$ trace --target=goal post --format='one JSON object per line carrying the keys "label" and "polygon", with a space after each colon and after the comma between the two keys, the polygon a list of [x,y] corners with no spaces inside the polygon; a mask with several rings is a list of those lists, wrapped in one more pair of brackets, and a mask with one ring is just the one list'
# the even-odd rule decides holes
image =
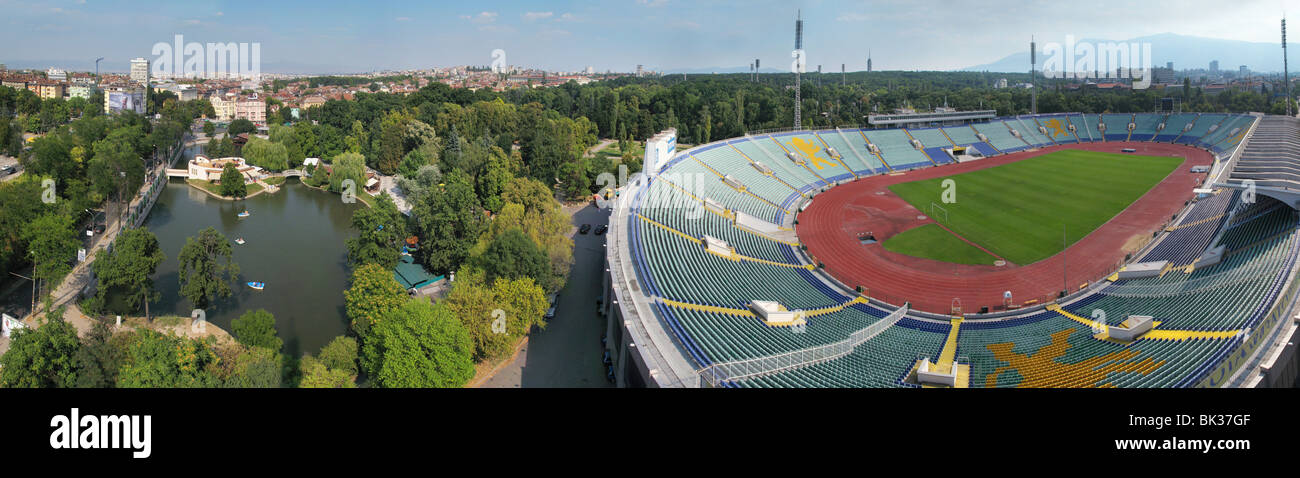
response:
{"label": "goal post", "polygon": [[929,209],[930,209],[929,214],[934,220],[939,220],[947,225],[949,222],[949,216],[947,210],[935,202],[931,202]]}

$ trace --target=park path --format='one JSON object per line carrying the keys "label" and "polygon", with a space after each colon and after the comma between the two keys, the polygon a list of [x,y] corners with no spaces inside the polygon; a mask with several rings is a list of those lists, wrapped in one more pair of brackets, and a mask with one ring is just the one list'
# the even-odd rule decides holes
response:
{"label": "park path", "polygon": [[[66,306],[64,317],[65,321],[75,326],[79,334],[83,336],[89,332],[96,320],[84,314],[77,305],[78,296],[90,285],[92,278],[91,265],[100,252],[113,242],[127,220],[126,213],[135,209],[143,201],[151,199],[146,197],[152,183],[148,181],[133,195],[128,207],[118,209],[115,219],[107,224],[105,232],[99,235],[94,244],[87,252],[86,260],[77,263],[65,278],[51,293],[52,307]],[[39,327],[38,317],[43,316],[46,311],[44,301],[40,301],[32,311],[21,319],[28,327]],[[159,162],[152,170],[152,174],[165,176],[165,170],[168,165],[164,162]],[[181,155],[186,148],[198,144],[198,140],[192,137],[183,145]]]}

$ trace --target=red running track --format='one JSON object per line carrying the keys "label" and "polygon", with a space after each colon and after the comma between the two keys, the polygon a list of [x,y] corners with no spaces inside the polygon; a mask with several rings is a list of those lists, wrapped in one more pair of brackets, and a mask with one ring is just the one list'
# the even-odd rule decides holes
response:
{"label": "red running track", "polygon": [[[799,215],[798,235],[810,255],[825,264],[825,271],[850,287],[861,285],[870,296],[897,305],[909,300],[917,310],[948,314],[955,298],[960,300],[964,313],[976,312],[982,306],[1001,311],[1003,291],[1011,291],[1015,305],[1034,299],[1045,302],[1064,289],[1076,291],[1082,283],[1103,279],[1121,264],[1126,253],[1136,251],[1182,207],[1208,175],[1190,173],[1191,166],[1212,164],[1214,158],[1210,152],[1183,145],[1139,142],[1109,142],[1053,146],[964,163],[911,171],[901,175],[877,175],[840,185],[816,196],[812,204]],[[1064,149],[1076,149],[1119,153],[1122,148],[1134,148],[1139,155],[1184,157],[1185,161],[1168,176],[1118,215],[1061,253],[1032,264],[1003,266],[954,264],[889,252],[880,243],[861,245],[857,235],[870,231],[881,243],[895,234],[933,221],[886,188],[894,184],[951,175],[997,166]],[[1068,275],[1063,273],[1063,263],[1068,265]]]}

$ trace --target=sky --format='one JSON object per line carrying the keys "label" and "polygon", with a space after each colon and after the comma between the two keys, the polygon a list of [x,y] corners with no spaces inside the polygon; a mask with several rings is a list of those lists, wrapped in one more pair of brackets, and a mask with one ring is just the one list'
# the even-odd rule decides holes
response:
{"label": "sky", "polygon": [[638,63],[655,70],[743,67],[759,57],[764,67],[787,68],[793,46],[794,17],[801,9],[805,24],[804,46],[809,71],[819,64],[834,72],[842,62],[851,71],[865,69],[868,48],[876,70],[952,70],[994,61],[1027,48],[1031,34],[1041,41],[1064,41],[1065,36],[1122,40],[1165,32],[1213,38],[1278,43],[1278,21],[1286,9],[1300,17],[1300,0],[1059,1],[849,0],[758,0],[736,1],[703,0],[373,1],[368,2],[272,0],[71,0],[29,1],[0,0],[0,62],[12,66],[82,68],[101,55],[103,71],[127,71],[129,58],[150,57],[154,43],[172,42],[178,33],[187,42],[260,42],[263,73],[282,71],[349,72],[491,64],[493,49],[504,49],[508,64],[570,72],[591,66],[598,71],[633,71]]}

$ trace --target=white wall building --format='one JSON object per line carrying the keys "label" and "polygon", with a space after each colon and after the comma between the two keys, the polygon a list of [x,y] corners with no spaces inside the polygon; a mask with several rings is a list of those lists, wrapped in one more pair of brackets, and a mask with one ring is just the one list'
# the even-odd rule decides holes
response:
{"label": "white wall building", "polygon": [[150,78],[150,61],[144,58],[135,58],[130,61],[130,79],[143,85],[147,85]]}

